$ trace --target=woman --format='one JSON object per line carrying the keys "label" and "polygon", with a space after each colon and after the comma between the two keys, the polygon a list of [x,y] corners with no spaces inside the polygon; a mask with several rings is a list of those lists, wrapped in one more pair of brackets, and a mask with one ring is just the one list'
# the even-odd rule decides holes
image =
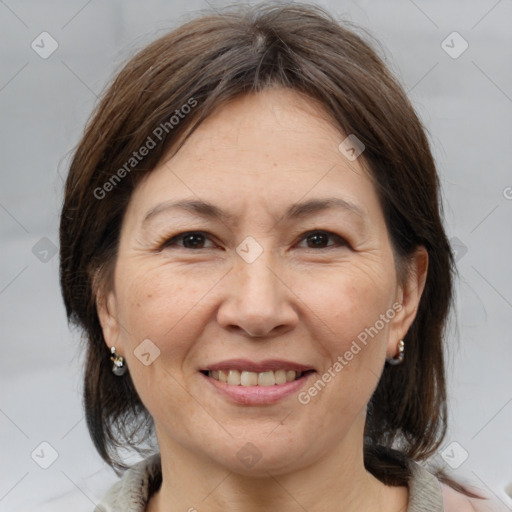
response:
{"label": "woman", "polygon": [[452,299],[453,257],[442,225],[438,178],[425,133],[405,94],[374,51],[356,33],[314,6],[290,5],[239,9],[195,19],[152,43],[133,58],[115,78],[92,117],[72,160],[61,218],[61,284],[69,318],[83,328],[87,339],[85,405],[89,429],[101,457],[114,468],[124,468],[117,449],[131,447],[148,455],[154,433],[159,446],[154,453],[127,471],[96,509],[105,511],[332,510],[426,511],[475,509],[486,502],[455,484],[443,484],[419,464],[437,450],[446,431],[446,398],[442,347],[444,326]]}

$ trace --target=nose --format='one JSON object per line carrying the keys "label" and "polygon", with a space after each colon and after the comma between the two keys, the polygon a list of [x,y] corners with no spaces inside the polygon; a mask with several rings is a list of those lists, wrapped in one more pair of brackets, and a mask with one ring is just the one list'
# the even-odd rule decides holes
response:
{"label": "nose", "polygon": [[280,335],[294,328],[298,322],[298,315],[294,305],[295,294],[289,288],[284,277],[277,269],[276,265],[270,266],[270,261],[262,254],[255,262],[248,263],[240,259],[233,269],[223,287],[225,292],[224,299],[217,313],[217,320],[222,327],[252,337],[268,337]]}

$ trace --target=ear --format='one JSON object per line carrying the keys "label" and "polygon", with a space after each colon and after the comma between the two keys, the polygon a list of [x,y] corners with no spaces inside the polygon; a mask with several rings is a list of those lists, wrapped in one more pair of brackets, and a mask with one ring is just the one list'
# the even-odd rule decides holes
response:
{"label": "ear", "polygon": [[424,288],[426,280],[428,268],[428,253],[424,246],[419,246],[406,264],[406,274],[402,283],[400,283],[397,289],[396,302],[401,306],[394,318],[391,325],[387,348],[386,357],[391,358],[395,357],[397,353],[397,347],[399,340],[403,339],[407,333],[416,316],[420,301]]}
{"label": "ear", "polygon": [[114,347],[119,348],[120,340],[120,326],[117,315],[117,304],[115,294],[112,290],[107,293],[98,292],[96,296],[96,306],[99,319],[102,329],[104,338],[106,343],[109,348]]}

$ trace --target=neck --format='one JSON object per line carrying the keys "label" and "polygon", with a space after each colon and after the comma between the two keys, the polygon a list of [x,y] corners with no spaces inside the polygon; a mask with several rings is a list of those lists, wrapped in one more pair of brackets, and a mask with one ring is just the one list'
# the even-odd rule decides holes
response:
{"label": "neck", "polygon": [[315,512],[327,510],[342,510],[346,512],[375,511],[405,511],[407,507],[408,489],[387,487],[367,472],[364,466],[362,438],[357,441],[350,435],[334,449],[327,450],[325,456],[313,464],[306,467],[299,467],[294,471],[273,472],[261,470],[257,477],[240,474],[192,452],[182,445],[159,435],[162,464],[162,486],[149,502],[147,512],[168,512],[183,511],[218,512],[228,510],[240,512],[295,512],[300,509]]}

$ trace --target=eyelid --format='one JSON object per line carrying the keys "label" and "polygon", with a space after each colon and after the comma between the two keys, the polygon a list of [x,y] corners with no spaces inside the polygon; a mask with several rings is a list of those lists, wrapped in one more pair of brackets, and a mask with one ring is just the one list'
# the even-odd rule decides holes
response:
{"label": "eyelid", "polygon": [[[179,242],[189,235],[198,234],[203,235],[205,239],[216,245],[212,239],[212,235],[205,231],[197,230],[193,230],[189,231],[184,231],[172,236],[164,237],[158,242],[158,252],[170,247],[176,247],[180,249],[184,249],[190,251],[198,251],[201,249],[210,249],[214,247],[202,247],[198,249],[189,248],[179,245]],[[336,233],[323,229],[317,228],[303,232],[294,244],[294,246],[306,240],[310,236],[314,234],[320,234],[327,235],[330,239],[334,239],[338,242],[324,247],[317,248],[311,247],[305,247],[303,248],[317,252],[323,249],[329,249],[344,246],[349,246],[349,242],[342,236]]]}
{"label": "eyelid", "polygon": [[[162,237],[157,244],[158,250],[159,252],[169,247],[174,247],[191,251],[200,249],[190,249],[179,245],[179,242],[185,237],[189,235],[196,234],[204,235],[205,239],[210,240],[213,244],[212,237],[208,232],[197,230],[192,230],[190,231],[184,231],[179,233],[175,235]],[[200,248],[203,249],[209,249],[213,247],[211,247]]]}
{"label": "eyelid", "polygon": [[344,246],[348,246],[349,244],[347,240],[342,236],[334,232],[323,229],[317,228],[318,229],[309,230],[301,235],[299,239],[299,243],[305,240],[309,237],[308,236],[319,233],[324,234],[331,238],[338,239],[339,243],[318,249],[306,247],[306,249],[313,250],[317,251],[321,249],[326,249],[335,248],[341,245]]}

